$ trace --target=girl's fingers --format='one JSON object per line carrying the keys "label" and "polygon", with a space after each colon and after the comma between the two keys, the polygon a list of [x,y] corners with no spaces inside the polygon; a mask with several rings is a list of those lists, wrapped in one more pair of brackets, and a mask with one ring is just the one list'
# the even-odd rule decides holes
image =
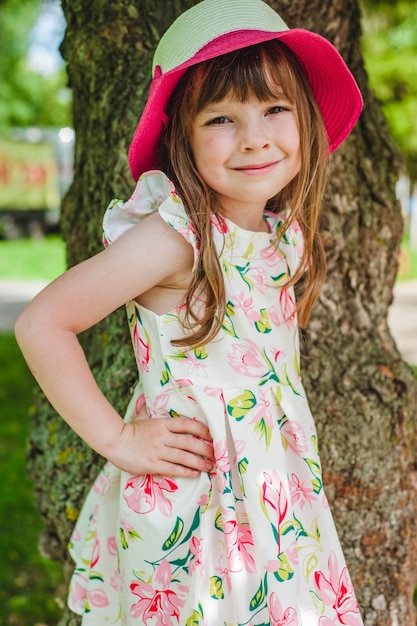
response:
{"label": "girl's fingers", "polygon": [[193,419],[185,418],[167,418],[165,421],[165,425],[167,429],[174,433],[178,433],[189,434],[207,441],[211,441],[212,439],[210,432],[207,426],[201,422]]}

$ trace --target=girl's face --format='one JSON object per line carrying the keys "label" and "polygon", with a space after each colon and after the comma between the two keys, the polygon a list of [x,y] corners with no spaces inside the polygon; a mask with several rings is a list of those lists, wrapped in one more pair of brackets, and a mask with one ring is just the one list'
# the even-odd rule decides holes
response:
{"label": "girl's face", "polygon": [[196,167],[202,179],[215,193],[222,213],[237,223],[259,225],[267,201],[278,193],[296,176],[300,169],[300,138],[297,115],[294,107],[282,93],[266,101],[261,101],[251,94],[244,102],[237,101],[231,94],[216,102],[208,103],[196,116],[192,126],[191,147]]}

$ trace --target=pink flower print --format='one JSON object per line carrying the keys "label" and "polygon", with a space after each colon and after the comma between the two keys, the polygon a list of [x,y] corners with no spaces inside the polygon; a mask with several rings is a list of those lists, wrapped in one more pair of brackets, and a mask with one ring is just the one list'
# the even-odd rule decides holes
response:
{"label": "pink flower print", "polygon": [[253,557],[248,551],[247,546],[253,546],[253,539],[249,524],[240,524],[237,519],[232,515],[235,513],[227,509],[222,508],[223,526],[229,569],[232,572],[238,572],[244,570],[253,573],[257,570]]}
{"label": "pink flower print", "polygon": [[193,536],[190,541],[189,546],[190,551],[193,557],[190,562],[188,572],[190,576],[195,572],[198,572],[199,577],[203,577],[204,569],[202,558],[203,545],[204,539]]}
{"label": "pink flower print", "polygon": [[228,232],[227,224],[225,220],[219,215],[216,215],[212,214],[210,220],[211,218],[211,223],[216,229],[220,234],[224,234]]}
{"label": "pink flower print", "polygon": [[116,556],[117,554],[117,549],[116,538],[117,537],[113,536],[107,539],[107,548],[108,554],[112,556]]}
{"label": "pink flower print", "polygon": [[[262,502],[272,508],[276,515],[278,528],[285,518],[288,507],[288,498],[285,489],[284,484],[280,479],[277,473],[274,471],[270,474],[264,471],[263,476],[264,479],[261,488]],[[278,552],[280,548],[278,544]]]}
{"label": "pink flower print", "polygon": [[254,416],[249,423],[256,423],[263,418],[268,427],[273,428],[276,424],[276,413],[274,410],[278,405],[276,398],[266,391],[260,389],[258,395],[256,407],[258,408]]}
{"label": "pink flower print", "polygon": [[187,373],[193,376],[197,375],[207,377],[207,366],[202,360],[197,358],[195,354],[191,351],[187,350],[183,352],[186,356],[185,365],[187,369]]}
{"label": "pink flower print", "polygon": [[107,495],[112,485],[119,480],[119,473],[117,469],[115,475],[115,467],[108,461],[98,475],[93,485],[92,490],[97,494],[101,496]]}
{"label": "pink flower print", "polygon": [[116,569],[110,579],[110,584],[112,588],[116,591],[119,591],[122,587],[122,578],[118,570]]}
{"label": "pink flower print", "polygon": [[297,258],[301,260],[303,254],[304,248],[304,240],[301,228],[297,220],[293,220],[291,224],[292,243],[295,247],[296,254]]}
{"label": "pink flower print", "polygon": [[145,404],[146,403],[145,396],[142,392],[137,398],[135,404],[135,411],[136,417],[140,412],[140,411]]}
{"label": "pink flower print", "polygon": [[221,554],[218,565],[215,569],[218,574],[219,574],[222,581],[222,584],[227,586],[226,587],[229,594],[231,590],[231,585],[230,572],[228,560],[225,554]]}
{"label": "pink flower print", "polygon": [[300,455],[308,450],[308,448],[306,436],[300,424],[292,420],[289,420],[283,424],[281,431],[290,448],[296,453]]}
{"label": "pink flower print", "polygon": [[255,377],[261,377],[265,372],[265,365],[261,359],[261,353],[255,341],[247,339],[237,344],[233,344],[232,351],[228,353],[228,360],[231,367],[239,374]]}
{"label": "pink flower print", "polygon": [[97,536],[96,535],[95,539],[91,558],[90,567],[92,570],[98,562],[100,558],[100,542]]}
{"label": "pink flower print", "polygon": [[316,571],[314,576],[317,588],[325,605],[331,607],[335,611],[335,615],[333,619],[322,617],[319,622],[320,626],[331,626],[334,624],[341,624],[349,626],[357,626],[359,610],[350,578],[346,566],[344,566],[340,574],[336,554],[331,552],[328,560],[329,574],[328,579],[322,571]]}
{"label": "pink flower print", "polygon": [[132,605],[130,611],[131,617],[135,619],[141,619],[146,626],[151,619],[154,626],[171,626],[174,624],[179,624],[180,613],[179,609],[185,605],[185,598],[188,588],[176,582],[172,581],[172,572],[171,567],[167,560],[163,560],[157,568],[151,583],[146,583],[142,581],[135,581],[130,584],[130,589],[133,595],[137,596],[140,599]]}
{"label": "pink flower print", "polygon": [[276,326],[280,326],[282,322],[279,316],[278,311],[275,307],[269,307],[268,310],[269,317],[272,323]]}
{"label": "pink flower print", "polygon": [[282,312],[283,320],[286,325],[288,329],[294,328],[297,322],[296,317],[296,305],[294,296],[292,290],[283,288],[280,292],[280,307]]}
{"label": "pink flower print", "polygon": [[228,454],[227,443],[226,437],[222,439],[216,442],[214,446],[214,454],[217,472],[216,474],[219,492],[224,493],[226,486],[226,481],[225,474],[229,474],[231,466]]}
{"label": "pink flower print", "polygon": [[139,334],[137,324],[134,329],[133,338],[134,347],[136,356],[138,363],[139,369],[142,371],[149,372],[150,350],[150,343],[145,342]]}
{"label": "pink flower print", "polygon": [[260,312],[253,308],[253,298],[251,297],[246,298],[242,290],[236,298],[234,302],[235,308],[243,311],[248,319],[253,322],[257,322],[260,317]]}
{"label": "pink flower print", "polygon": [[168,416],[168,408],[170,400],[169,394],[165,393],[157,395],[154,399],[153,397],[152,404],[150,401],[147,406],[148,412],[150,418],[157,418],[163,416]]}
{"label": "pink flower print", "polygon": [[262,259],[268,267],[272,267],[276,268],[277,264],[277,254],[279,254],[283,260],[285,256],[282,250],[276,248],[276,246],[270,245],[266,247],[261,249],[260,252]]}
{"label": "pink flower print", "polygon": [[210,387],[205,387],[204,389],[204,393],[209,396],[218,398],[223,404],[224,401],[224,397],[222,389]]}
{"label": "pink flower print", "polygon": [[[294,566],[297,566],[299,562],[297,545],[294,540],[289,547],[285,551],[285,555],[290,563]],[[268,561],[265,567],[266,571],[274,573],[278,570],[281,564],[277,559]]]}
{"label": "pink flower print", "polygon": [[270,626],[299,626],[298,617],[296,611],[293,607],[288,607],[283,611],[281,604],[277,595],[274,591],[270,596],[269,603]]}
{"label": "pink flower print", "polygon": [[172,504],[166,497],[163,492],[174,493],[178,488],[177,484],[172,478],[149,475],[138,475],[130,478],[126,483],[124,490],[123,496],[130,509],[139,514],[145,514],[150,512],[157,508],[164,516],[170,516],[172,509]]}
{"label": "pink flower print", "polygon": [[[87,579],[83,576],[78,575],[77,578],[73,578],[70,589],[69,594],[69,599],[70,605],[77,613],[82,614],[84,613],[87,595]],[[82,580],[82,584],[78,583],[78,579]]]}
{"label": "pink flower print", "polygon": [[268,288],[268,277],[266,272],[264,268],[251,265],[247,273],[247,274],[254,284],[255,290],[263,294],[265,294]]}
{"label": "pink flower print", "polygon": [[310,504],[316,500],[316,495],[315,497],[314,491],[310,485],[306,485],[306,482],[301,482],[296,474],[292,473],[289,481],[289,485],[291,494],[291,500],[292,504],[299,503],[301,511],[307,503]]}
{"label": "pink flower print", "polygon": [[106,593],[100,589],[94,589],[87,592],[88,603],[92,606],[99,608],[103,608],[110,605],[110,603]]}

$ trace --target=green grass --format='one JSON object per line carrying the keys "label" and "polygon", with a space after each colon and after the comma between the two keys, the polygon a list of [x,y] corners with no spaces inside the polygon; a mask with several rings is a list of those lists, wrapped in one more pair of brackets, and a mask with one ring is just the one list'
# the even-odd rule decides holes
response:
{"label": "green grass", "polygon": [[2,482],[0,490],[0,623],[4,626],[33,626],[37,624],[44,626],[56,626],[62,611],[65,591],[62,571],[60,565],[41,557],[38,550],[38,541],[42,526],[41,518],[34,504],[31,483],[28,478],[25,463],[25,454],[29,428],[28,408],[31,402],[31,393],[34,385],[34,381],[25,364],[12,334],[0,333],[0,466],[2,470]]}
{"label": "green grass", "polygon": [[54,279],[66,269],[65,262],[65,244],[57,234],[40,239],[32,239],[24,238],[16,240],[8,240],[0,241],[0,278],[21,279],[29,280],[36,279],[49,281]]}
{"label": "green grass", "polygon": [[400,256],[399,265],[398,280],[417,280],[417,248],[411,248],[408,238],[409,237],[405,237],[402,244]]}

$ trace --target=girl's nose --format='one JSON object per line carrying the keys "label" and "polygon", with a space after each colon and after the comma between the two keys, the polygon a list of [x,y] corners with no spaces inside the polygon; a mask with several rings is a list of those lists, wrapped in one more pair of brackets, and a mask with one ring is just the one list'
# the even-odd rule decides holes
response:
{"label": "girl's nose", "polygon": [[270,140],[267,135],[266,130],[262,122],[256,121],[249,121],[241,128],[240,149],[243,152],[255,151],[269,148],[270,144]]}

